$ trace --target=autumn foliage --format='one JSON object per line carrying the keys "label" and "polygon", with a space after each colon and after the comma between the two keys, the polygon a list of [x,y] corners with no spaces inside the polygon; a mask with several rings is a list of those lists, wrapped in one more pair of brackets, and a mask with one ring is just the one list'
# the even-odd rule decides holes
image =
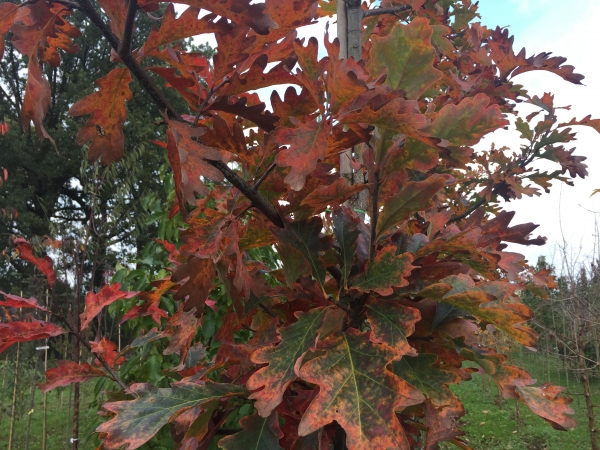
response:
{"label": "autumn foliage", "polygon": [[[181,214],[186,224],[180,247],[167,242],[170,276],[153,282],[153,291],[123,292],[118,283],[87,294],[79,327],[53,311],[48,321],[28,320],[0,324],[0,352],[14,343],[72,333],[97,357],[96,365],[64,360],[48,371],[43,391],[96,377],[109,377],[121,391],[102,407],[108,419],[96,429],[105,449],[139,448],[169,423],[177,449],[207,448],[214,441],[223,449],[435,449],[444,440],[466,449],[459,426],[465,408],[448,386],[469,380],[476,365],[494,380],[505,398],[519,399],[558,430],[574,427],[569,401],[555,385],[538,386],[526,371],[507,363],[507,357],[481,345],[480,336],[486,329],[499,330],[523,346],[535,347],[537,336],[527,324],[534,314],[518,297],[526,289],[541,295],[555,282],[544,273],[535,273],[518,253],[506,251],[507,244],[544,245],[545,238],[530,238],[536,224],[513,225],[513,213],[502,211],[501,200],[512,201],[587,175],[586,167],[571,148],[575,125],[600,127],[598,119],[557,122],[552,94],[531,95],[516,81],[521,73],[544,70],[578,85],[583,78],[563,58],[515,50],[507,29],[490,30],[477,22],[477,7],[468,0],[384,0],[377,8],[401,7],[396,14],[367,14],[363,21],[363,60],[341,59],[338,40],[297,39],[297,29],[336,12],[336,4],[323,0],[266,0],[265,4],[242,0],[181,0],[190,7],[177,17],[173,4],[151,0],[32,1],[0,4],[0,29],[28,60],[27,87],[21,112],[23,129],[33,128],[40,139],[52,139],[42,126],[51,95],[43,67],[60,65],[60,52],[76,52],[79,32],[68,20],[75,10],[97,26],[113,48],[114,70],[96,82],[96,91],[75,103],[68,113],[87,118],[75,140],[89,147],[89,158],[107,164],[122,158],[130,83],[139,83],[165,114],[152,119],[167,135],[155,150],[167,152],[176,188],[172,215]],[[115,344],[107,340],[85,341],[86,328],[104,307],[135,296],[138,300],[123,321],[151,315],[157,323],[117,355]],[[178,355],[179,364],[169,370],[170,388],[121,380],[119,369],[131,351],[163,341],[165,355]],[[473,149],[488,133],[515,126],[524,142],[519,149]],[[202,33],[214,33],[218,45],[213,60],[183,50],[177,42]],[[35,256],[26,240],[18,238],[15,250],[47,276],[50,292],[56,280],[51,258]],[[143,47],[130,48],[137,14],[163,15]],[[204,342],[200,333],[207,306],[223,313],[223,324],[212,342]],[[153,80],[160,77],[188,103],[188,111],[176,111]],[[275,248],[279,264],[274,268],[249,257],[251,249]],[[0,306],[45,310],[34,300],[5,294]],[[222,430],[228,416],[245,404],[252,406],[233,432]],[[368,181],[353,185],[339,170],[343,158]],[[516,114],[516,103],[528,103],[537,110],[524,118]],[[217,286],[225,290],[227,302],[219,304],[209,298]],[[161,310],[161,297],[176,299],[178,311]],[[535,165],[541,159],[555,163],[555,171],[541,172]],[[357,207],[357,193],[367,191],[366,211]],[[267,108],[263,90],[272,90]],[[275,91],[275,85],[294,85]],[[211,13],[198,18],[201,9]]]}

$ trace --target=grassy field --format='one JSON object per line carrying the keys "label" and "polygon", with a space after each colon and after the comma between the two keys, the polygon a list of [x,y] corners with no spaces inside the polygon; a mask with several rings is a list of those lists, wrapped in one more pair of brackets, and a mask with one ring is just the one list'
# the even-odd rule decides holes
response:
{"label": "grassy field", "polygon": [[[459,386],[452,386],[453,391],[464,401],[467,412],[463,429],[470,444],[476,450],[586,450],[590,448],[584,399],[582,395],[574,395],[575,400],[572,404],[579,425],[575,430],[564,432],[554,430],[546,422],[534,415],[523,405],[521,406],[522,426],[521,432],[517,430],[515,400],[499,401],[495,385],[490,388],[486,379],[486,390],[483,392],[481,375],[475,374],[472,381],[463,383]],[[64,388],[62,406],[56,392],[51,392],[48,396],[48,450],[69,450],[70,426],[69,390]],[[89,405],[93,398],[93,383],[84,384],[85,390],[81,411],[81,436],[80,450],[91,450],[95,448],[94,439],[86,439],[100,421],[95,409]],[[541,381],[551,381],[564,386],[566,382],[564,372],[559,376],[556,366],[543,357],[530,355],[515,362],[528,370]],[[37,450],[41,448],[42,412],[42,394],[37,390],[34,408],[31,414],[31,434],[29,450]],[[0,394],[0,402],[3,412],[0,418],[0,449],[4,450],[7,444],[10,418],[5,411],[10,402],[11,390],[4,389]],[[12,449],[25,450],[25,444],[28,414],[24,413],[15,423],[15,444]],[[582,389],[571,376],[568,390],[573,393],[581,393]],[[25,411],[29,401],[29,389],[19,398],[23,405],[20,410]],[[600,381],[594,380],[595,403],[599,403],[598,392]],[[451,445],[443,445],[444,449],[457,448]]]}

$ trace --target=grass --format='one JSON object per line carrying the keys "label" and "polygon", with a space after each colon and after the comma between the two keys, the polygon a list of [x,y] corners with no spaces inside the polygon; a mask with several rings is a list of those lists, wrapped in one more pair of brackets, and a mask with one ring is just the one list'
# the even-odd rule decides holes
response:
{"label": "grass", "polygon": [[[522,427],[521,431],[517,431],[515,404],[515,400],[499,400],[495,384],[491,389],[488,382],[485,393],[482,388],[482,376],[474,373],[473,380],[450,387],[464,403],[467,413],[463,419],[465,436],[472,448],[478,450],[585,450],[590,448],[585,402],[583,396],[577,394],[572,404],[579,426],[574,430],[563,432],[554,430],[544,421],[530,412],[526,406],[521,405]],[[56,390],[48,394],[48,450],[70,449],[70,427],[69,392],[65,387],[62,391],[63,400],[61,405]],[[86,439],[101,420],[97,415],[96,408],[92,407],[94,382],[82,385],[84,393],[81,409],[80,438],[80,450],[95,450],[94,439]],[[533,376],[543,382],[550,381],[564,386],[566,382],[564,372],[559,376],[556,365],[541,356],[530,354],[528,358],[518,358],[516,364],[529,370]],[[16,410],[23,413],[15,422],[15,442],[13,449],[25,450],[29,397],[29,388],[19,394],[20,407]],[[42,412],[42,395],[39,389],[36,393],[34,409],[31,415],[31,433],[29,450],[41,450]],[[12,394],[12,389],[5,388],[0,391],[0,448],[7,448],[10,416],[7,412]],[[568,392],[581,394],[582,388],[571,375]],[[595,403],[599,403],[600,380],[594,379],[592,387]],[[451,444],[442,444],[443,449],[456,449]]]}
{"label": "grass", "polygon": [[[53,391],[48,394],[47,423],[48,428],[47,435],[47,450],[54,450],[70,449],[72,407],[69,409],[69,388],[63,388],[62,393],[62,406],[60,401],[58,392]],[[93,438],[85,442],[84,433],[87,427],[94,426],[98,419],[97,409],[90,406],[90,402],[93,401],[93,383],[82,384],[84,394],[80,409],[80,450],[91,450],[95,448]],[[21,406],[16,408],[18,412],[24,412],[18,415],[15,421],[13,450],[25,450],[27,425],[29,415],[27,410],[29,405],[29,388],[19,399]],[[36,389],[33,412],[31,412],[31,426],[29,450],[38,450],[42,448],[43,394]],[[5,450],[8,446],[10,419],[10,406],[12,395],[12,389],[5,389],[0,393],[2,413],[0,420],[0,447]]]}
{"label": "grass", "polygon": [[[522,402],[520,408],[522,423],[521,431],[517,430],[516,411],[515,400],[499,400],[498,391],[494,384],[491,390],[488,383],[486,392],[483,391],[481,375],[473,374],[473,380],[451,387],[452,391],[463,401],[466,411],[463,430],[468,443],[474,449],[499,450],[583,450],[591,448],[588,427],[585,401],[583,395],[571,395],[574,399],[572,405],[578,425],[573,431],[557,431],[542,419],[536,416]],[[549,381],[566,387],[565,375],[562,371],[560,382],[556,365],[542,356],[530,355],[528,360],[521,358],[514,363],[526,369],[541,382]],[[577,394],[582,393],[583,389],[571,374],[567,392]],[[593,402],[598,403],[600,380],[592,379]],[[456,449],[451,444],[443,444],[442,449]],[[600,421],[598,416],[596,422]]]}

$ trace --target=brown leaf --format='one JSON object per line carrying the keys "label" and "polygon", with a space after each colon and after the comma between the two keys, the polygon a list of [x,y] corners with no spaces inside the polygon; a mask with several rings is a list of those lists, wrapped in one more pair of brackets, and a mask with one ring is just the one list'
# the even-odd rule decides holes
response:
{"label": "brown leaf", "polygon": [[85,310],[80,316],[81,325],[80,330],[84,330],[87,326],[101,311],[104,307],[108,306],[118,300],[127,299],[137,296],[138,292],[128,292],[120,290],[121,286],[119,282],[112,285],[105,285],[97,294],[93,292],[88,292],[85,301]]}

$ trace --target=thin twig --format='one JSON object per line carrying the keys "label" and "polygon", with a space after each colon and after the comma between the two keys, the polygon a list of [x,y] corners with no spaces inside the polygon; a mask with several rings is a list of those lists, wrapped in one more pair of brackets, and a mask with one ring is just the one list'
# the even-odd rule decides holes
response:
{"label": "thin twig", "polygon": [[122,57],[131,54],[131,48],[133,33],[135,17],[137,10],[137,0],[129,0],[129,3],[123,32],[123,36],[117,53]]}
{"label": "thin twig", "polygon": [[272,163],[258,179],[256,180],[252,186],[253,190],[257,191],[259,187],[262,183],[273,170],[276,166],[276,163]]}
{"label": "thin twig", "polygon": [[375,257],[376,247],[376,233],[378,217],[379,210],[378,201],[380,178],[379,167],[374,168],[374,178],[372,198],[372,209],[370,241],[370,261],[374,261]]}
{"label": "thin twig", "polygon": [[409,5],[400,5],[396,6],[384,8],[371,9],[363,11],[363,18],[380,15],[387,14],[396,15],[397,13],[407,11],[413,8]]}
{"label": "thin twig", "polygon": [[199,107],[193,123],[191,127],[197,127],[199,119],[202,114],[202,112],[206,107],[208,103],[214,94],[222,87],[230,81],[230,77],[225,77],[218,85],[213,87],[210,92]]}

